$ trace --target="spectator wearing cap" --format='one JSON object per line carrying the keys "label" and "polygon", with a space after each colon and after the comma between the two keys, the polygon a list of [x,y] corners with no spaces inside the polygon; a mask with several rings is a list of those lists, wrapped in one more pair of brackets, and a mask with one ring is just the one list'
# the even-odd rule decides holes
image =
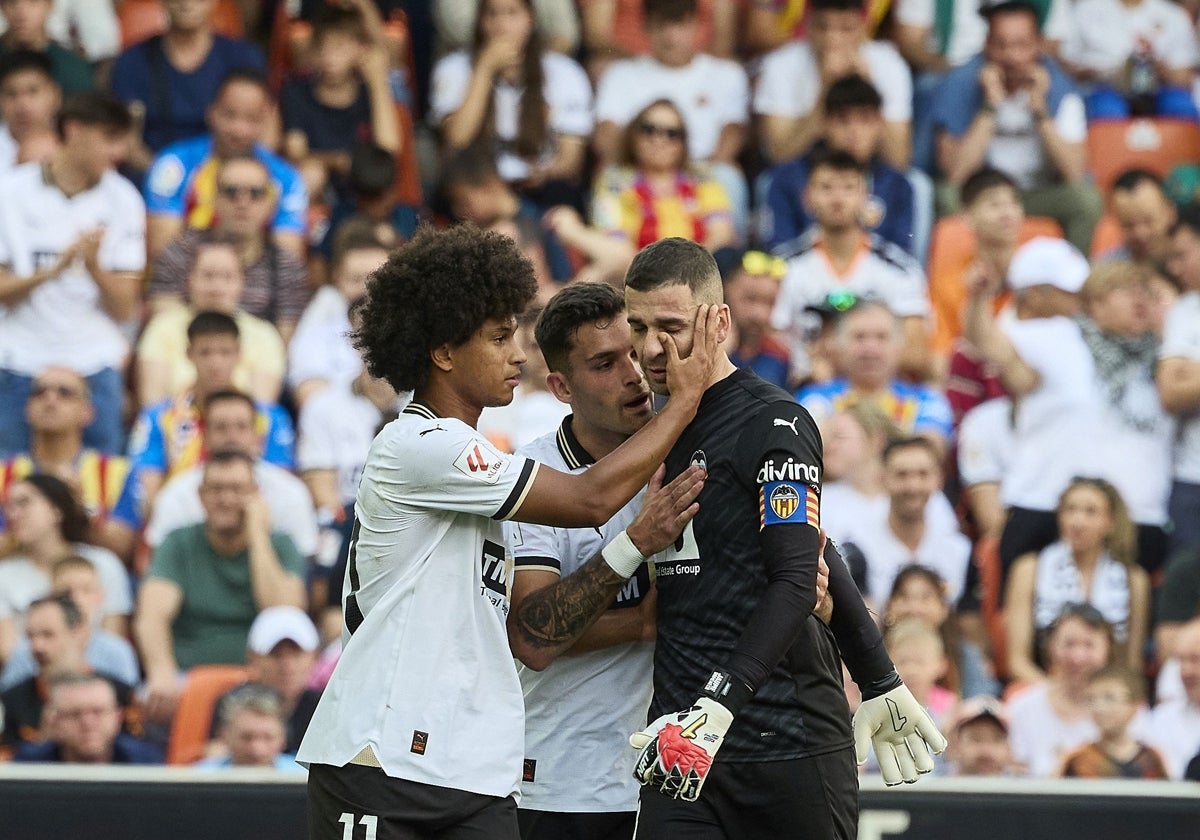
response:
{"label": "spectator wearing cap", "polygon": [[205,511],[205,522],[176,530],[158,547],[139,592],[134,630],[146,669],[147,714],[155,721],[169,721],[179,695],[179,673],[199,664],[235,664],[243,662],[250,627],[259,611],[273,605],[303,606],[305,563],[290,539],[273,527],[268,507],[255,480],[252,459],[242,452],[224,451],[213,454],[205,464],[200,494]]}
{"label": "spectator wearing cap", "polygon": [[51,62],[45,54],[30,50],[16,50],[0,55],[0,135],[0,174],[7,174],[19,164],[47,159],[59,142],[55,130],[55,119],[62,100],[61,90],[53,77]]}
{"label": "spectator wearing cap", "polygon": [[871,233],[862,222],[868,199],[865,173],[859,162],[847,152],[828,150],[812,158],[803,198],[816,224],[801,236],[776,248],[775,253],[788,261],[788,269],[783,279],[772,318],[772,326],[790,338],[794,380],[827,379],[831,372],[816,359],[810,359],[810,346],[819,333],[820,319],[806,310],[825,303],[835,292],[850,297],[843,309],[859,297],[874,297],[884,302],[901,322],[902,344],[900,367],[906,374],[921,381],[928,373],[927,329],[930,310],[925,272],[911,254]]}
{"label": "spectator wearing cap", "polygon": [[278,694],[268,687],[249,683],[226,695],[217,714],[218,742],[224,755],[208,757],[199,761],[196,766],[203,768],[271,768],[282,771],[303,773],[304,769],[297,764],[293,753],[285,752],[285,714]]}
{"label": "spectator wearing cap", "polygon": [[952,775],[961,776],[991,777],[1017,775],[1009,741],[1009,724],[1002,704],[994,697],[981,695],[966,699],[960,704],[957,718],[951,731],[950,744],[948,751]]}
{"label": "spectator wearing cap", "polygon": [[210,239],[231,242],[237,250],[243,269],[243,284],[239,308],[276,326],[285,342],[289,339],[310,296],[304,265],[295,254],[279,246],[269,233],[268,226],[278,203],[269,168],[254,157],[239,156],[223,161],[215,170],[215,219],[209,231],[187,229],[171,242],[153,262],[148,291],[151,313],[156,314],[187,301],[187,284],[200,244]]}
{"label": "spectator wearing cap", "polygon": [[1184,291],[1169,311],[1164,328],[1156,377],[1156,383],[1162,406],[1179,420],[1173,464],[1173,481],[1169,503],[1169,512],[1173,527],[1170,539],[1172,550],[1200,546],[1200,209],[1193,205],[1183,209],[1171,232],[1168,268]]}
{"label": "spectator wearing cap", "polygon": [[758,251],[729,248],[720,250],[714,255],[721,273],[725,300],[730,310],[731,327],[726,349],[731,361],[739,368],[751,370],[760,377],[783,388],[787,388],[790,365],[788,347],[775,337],[770,322],[780,283],[788,267],[783,259]]}
{"label": "spectator wearing cap", "polygon": [[13,756],[15,762],[90,764],[161,764],[164,756],[158,747],[122,731],[122,712],[114,686],[109,680],[95,674],[64,673],[50,681],[45,712],[47,738],[44,742],[23,744]]}
{"label": "spectator wearing cap", "polygon": [[[304,254],[309,195],[299,172],[268,148],[274,128],[274,102],[266,78],[254,70],[234,70],[225,75],[205,113],[208,131],[168,145],[158,153],[146,174],[143,190],[148,210],[148,253],[152,260],[186,228],[207,229],[213,226],[217,213],[215,198],[220,192],[231,192],[234,203],[244,201],[274,210],[268,217],[271,241],[298,257]],[[233,182],[219,180],[221,164],[238,156],[259,160],[269,173],[269,181],[252,190],[233,190]]]}
{"label": "spectator wearing cap", "polygon": [[1150,745],[1158,749],[1165,759],[1170,777],[1174,779],[1183,778],[1186,767],[1193,757],[1200,757],[1200,618],[1194,618],[1180,627],[1174,638],[1172,655],[1177,663],[1183,690],[1181,696],[1172,700],[1160,701],[1151,714],[1146,739]]}
{"label": "spectator wearing cap", "polygon": [[1150,171],[1143,169],[1130,169],[1121,173],[1114,182],[1110,198],[1112,211],[1122,234],[1122,242],[1098,256],[1097,261],[1126,260],[1141,263],[1161,263],[1168,258],[1171,242],[1171,231],[1177,217],[1176,206],[1168,195],[1162,179]]}
{"label": "spectator wearing cap", "polygon": [[331,283],[320,288],[313,297],[301,318],[288,348],[289,362],[288,377],[295,403],[302,409],[309,398],[328,387],[343,388],[356,379],[362,368],[362,358],[351,342],[351,326],[349,312],[352,305],[366,294],[368,281],[372,273],[386,262],[390,250],[379,238],[362,230],[356,237],[344,237],[332,267]]}
{"label": "spectator wearing cap", "polygon": [[836,376],[827,382],[811,384],[800,389],[796,397],[818,424],[842,409],[860,402],[874,403],[905,435],[919,435],[928,437],[942,447],[947,445],[952,433],[952,420],[949,404],[940,392],[926,385],[913,384],[900,378],[900,358],[903,338],[900,321],[885,304],[877,300],[863,300],[856,303],[834,320],[830,334],[831,356]]}
{"label": "spectator wearing cap", "polygon": [[826,94],[837,80],[853,74],[869,80],[881,95],[881,111],[884,122],[881,157],[897,169],[907,170],[911,157],[912,83],[910,70],[892,42],[868,39],[866,4],[861,0],[809,0],[808,39],[797,39],[764,56],[754,96],[754,112],[763,118],[764,145],[771,161],[784,162],[804,152],[820,136],[826,115],[823,105]]}
{"label": "spectator wearing cap", "polygon": [[1186,9],[1171,0],[1079,0],[1074,12],[1078,22],[1060,52],[1064,66],[1088,92],[1086,102],[1089,119],[1125,120],[1134,114],[1195,120],[1199,118],[1191,93],[1197,64],[1200,59],[1193,20]]}
{"label": "spectator wearing cap", "polygon": [[1085,145],[1087,126],[1083,101],[1075,91],[1069,78],[1052,58],[1042,57],[1037,6],[1032,0],[983,0],[981,11],[988,23],[983,52],[951,71],[935,92],[933,111],[937,166],[944,181],[938,188],[939,211],[947,213],[957,210],[958,187],[984,164],[1003,170],[1020,185],[1027,212],[1052,217],[1063,227],[1069,240],[1083,253],[1089,252],[1093,231],[1103,209],[1100,193],[1086,179]]}
{"label": "spectator wearing cap", "polygon": [[1001,482],[1001,500],[1009,512],[999,550],[1005,570],[1022,554],[1039,551],[1057,538],[1056,510],[1059,498],[1073,477],[1090,473],[1095,465],[1102,408],[1095,383],[1096,365],[1076,319],[1080,309],[1080,291],[1090,271],[1087,260],[1065,240],[1037,236],[1019,248],[1010,263],[1006,282],[1016,299],[1016,315],[997,320],[992,313],[1002,279],[983,272],[971,275],[965,319],[965,336],[985,360],[996,366],[1001,380],[1016,404],[1011,462]]}
{"label": "spectator wearing cap", "polygon": [[309,688],[310,676],[315,666],[319,644],[318,630],[303,610],[288,605],[266,608],[254,620],[247,638],[247,663],[250,673],[249,681],[231,690],[218,699],[215,707],[213,735],[220,738],[221,721],[228,719],[228,705],[248,687],[260,687],[274,692],[280,705],[280,711],[285,723],[285,736],[282,752],[294,755],[298,749],[321,695],[320,691]]}
{"label": "spectator wearing cap", "polygon": [[142,271],[145,266],[145,206],[134,188],[114,170],[125,153],[131,118],[125,106],[105,93],[89,92],[69,97],[58,114],[57,130],[61,143],[44,164],[33,162],[19,166],[0,182],[0,331],[0,456],[27,450],[29,430],[22,415],[34,378],[51,365],[70,367],[87,377],[96,415],[84,434],[85,443],[111,455],[122,449],[121,405],[124,386],[122,372],[129,346],[121,326],[136,315]]}
{"label": "spectator wearing cap", "polygon": [[[913,186],[905,174],[883,159],[881,152],[885,128],[880,94],[871,82],[858,75],[849,75],[832,82],[824,94],[821,133],[812,150],[781,163],[760,177],[757,187],[760,196],[764,196],[757,218],[759,240],[770,249],[807,232],[813,221],[803,199],[814,152],[828,148],[847,152],[865,168],[869,195],[864,211],[864,225],[873,233],[914,255],[923,256],[924,250],[917,238],[928,238],[929,219],[925,218],[924,231],[916,229],[917,202]],[[928,178],[922,178],[928,191]]]}

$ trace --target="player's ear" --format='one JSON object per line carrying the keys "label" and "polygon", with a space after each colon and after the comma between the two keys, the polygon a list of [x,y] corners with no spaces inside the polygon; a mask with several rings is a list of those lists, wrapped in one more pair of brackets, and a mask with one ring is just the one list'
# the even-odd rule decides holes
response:
{"label": "player's ear", "polygon": [[440,370],[444,372],[450,372],[453,368],[452,349],[451,344],[447,343],[435,348],[430,352],[430,357],[434,365]]}
{"label": "player's ear", "polygon": [[563,374],[556,371],[552,371],[547,375],[546,383],[549,391],[561,402],[570,405],[571,391],[569,384]]}
{"label": "player's ear", "polygon": [[717,339],[719,344],[723,344],[728,338],[732,330],[731,321],[731,312],[728,304],[719,304],[717,331]]}

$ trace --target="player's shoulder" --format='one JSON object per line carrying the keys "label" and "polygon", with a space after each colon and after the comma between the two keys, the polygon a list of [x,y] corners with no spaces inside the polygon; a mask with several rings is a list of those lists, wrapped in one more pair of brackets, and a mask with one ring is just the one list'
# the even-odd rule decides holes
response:
{"label": "player's shoulder", "polygon": [[765,380],[750,371],[740,370],[733,374],[740,397],[736,400],[742,436],[759,437],[775,429],[789,429],[798,437],[805,429],[816,428],[809,412],[798,403],[792,394],[775,384]]}
{"label": "player's shoulder", "polygon": [[128,210],[128,205],[144,209],[144,202],[138,188],[123,175],[113,170],[109,170],[102,175],[98,185],[107,200],[112,201],[114,205],[111,209],[124,211]]}
{"label": "player's shoulder", "polygon": [[924,273],[919,261],[897,244],[885,239],[877,234],[871,233],[869,243],[870,253],[878,260],[890,268],[906,273]]}
{"label": "player's shoulder", "polygon": [[819,230],[814,226],[797,236],[778,245],[772,250],[772,254],[787,260],[790,264],[794,261],[798,262],[814,254],[816,246],[820,239]]}

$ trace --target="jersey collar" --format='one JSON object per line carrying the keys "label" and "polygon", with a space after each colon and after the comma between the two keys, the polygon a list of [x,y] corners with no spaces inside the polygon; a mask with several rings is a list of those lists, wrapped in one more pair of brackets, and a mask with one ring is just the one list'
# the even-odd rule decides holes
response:
{"label": "jersey collar", "polygon": [[596,459],[581,445],[572,430],[573,413],[564,418],[556,437],[557,447],[567,466],[573,470],[589,466],[595,463]]}
{"label": "jersey collar", "polygon": [[441,417],[436,411],[422,403],[412,401],[402,410],[401,414],[416,415],[431,420],[437,420]]}

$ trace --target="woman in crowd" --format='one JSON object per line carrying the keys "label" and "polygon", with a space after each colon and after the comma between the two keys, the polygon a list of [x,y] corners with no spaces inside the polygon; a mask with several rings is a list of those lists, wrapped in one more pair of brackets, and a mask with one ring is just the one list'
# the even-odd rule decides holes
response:
{"label": "woman in crowd", "polygon": [[689,161],[687,155],[688,142],[686,125],[680,110],[669,100],[658,100],[644,108],[626,127],[621,145],[621,165],[609,168],[598,178],[593,197],[593,225],[636,250],[664,238],[679,236],[698,242],[711,251],[735,244],[736,236],[729,197],[723,187],[702,167]]}
{"label": "woman in crowd", "polygon": [[500,175],[543,209],[560,204],[582,206],[581,178],[587,139],[592,132],[592,97],[590,84],[584,70],[569,57],[543,49],[531,0],[481,0],[471,50],[451,53],[440,60],[433,71],[431,111],[441,130],[443,146],[453,151],[477,144],[494,146]]}
{"label": "woman in crowd", "polygon": [[0,661],[6,661],[22,634],[24,614],[29,604],[51,593],[51,571],[57,562],[77,555],[91,562],[96,570],[105,593],[102,628],[121,636],[126,636],[133,604],[129,578],[119,559],[108,550],[84,543],[89,526],[87,514],[65,482],[52,476],[35,473],[11,484],[4,512],[10,551],[0,562]]}
{"label": "woman in crowd", "polygon": [[1015,562],[1007,581],[1005,608],[1008,673],[1014,681],[1035,682],[1046,677],[1036,654],[1056,617],[1069,604],[1089,604],[1112,626],[1119,661],[1140,672],[1149,616],[1149,579],[1136,562],[1137,533],[1117,488],[1104,479],[1075,478],[1061,495],[1058,510],[1059,540],[1039,552],[1024,555]]}

